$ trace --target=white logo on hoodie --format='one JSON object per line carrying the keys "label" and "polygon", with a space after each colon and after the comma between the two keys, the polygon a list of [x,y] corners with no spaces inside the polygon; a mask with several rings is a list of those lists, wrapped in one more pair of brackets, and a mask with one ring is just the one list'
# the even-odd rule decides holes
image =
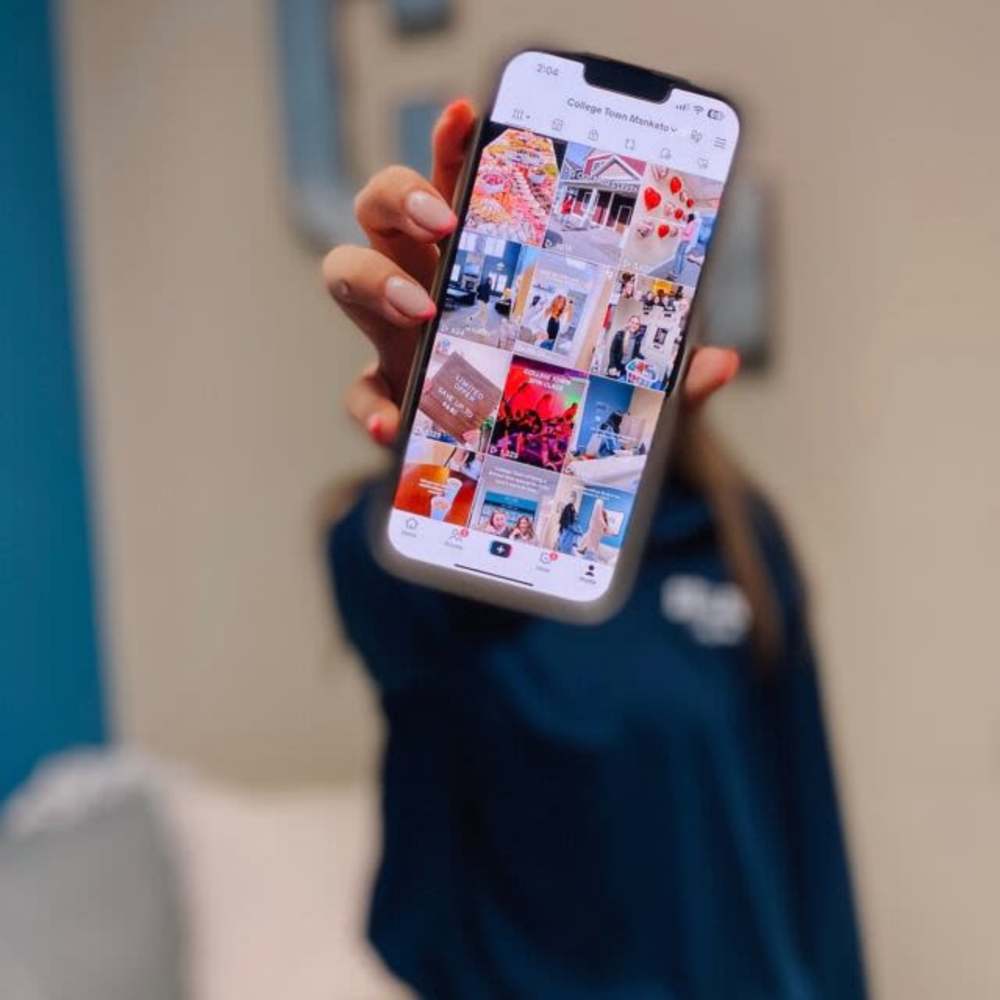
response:
{"label": "white logo on hoodie", "polygon": [[676,575],[665,578],[661,586],[661,612],[667,620],[687,626],[698,643],[708,646],[736,646],[747,637],[751,622],[750,606],[742,590],[732,582],[716,582],[702,577],[690,575]]}

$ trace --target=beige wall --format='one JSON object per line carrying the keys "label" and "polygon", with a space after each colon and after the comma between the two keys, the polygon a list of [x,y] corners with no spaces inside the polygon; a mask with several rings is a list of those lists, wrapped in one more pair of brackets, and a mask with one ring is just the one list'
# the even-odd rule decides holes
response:
{"label": "beige wall", "polygon": [[[773,176],[780,215],[778,357],[767,376],[743,379],[714,409],[738,452],[781,499],[813,580],[828,706],[848,813],[876,992],[885,998],[986,1000],[999,995],[1000,684],[993,623],[1000,549],[995,383],[1000,366],[993,278],[1000,241],[1000,200],[992,187],[999,145],[991,103],[1000,91],[997,7],[983,3],[773,3],[618,4],[614,11],[513,0],[502,8],[477,0],[464,6],[454,36],[409,45],[386,41],[386,4],[350,4],[347,28],[353,40],[358,159],[366,169],[392,155],[383,123],[402,94],[454,94],[479,89],[484,67],[503,46],[543,37],[670,68],[743,97],[749,109],[747,165]],[[342,419],[337,397],[363,353],[319,294],[315,264],[289,231],[283,199],[269,3],[67,0],[68,62],[95,442],[98,449],[107,602],[121,725],[135,739],[224,773],[266,779],[321,777],[365,766],[374,736],[368,700],[331,628],[311,529],[314,501],[324,484],[371,456]]]}
{"label": "beige wall", "polygon": [[367,758],[374,739],[366,691],[357,672],[343,668],[344,653],[331,619],[317,545],[317,500],[326,485],[368,456],[364,443],[346,430],[339,397],[364,352],[337,321],[321,290],[316,262],[291,232],[286,215],[268,6],[235,2],[108,3],[73,0],[65,5],[79,241],[84,281],[93,441],[97,451],[107,612],[120,724],[125,733],[154,748],[229,774],[268,780],[349,772]]}

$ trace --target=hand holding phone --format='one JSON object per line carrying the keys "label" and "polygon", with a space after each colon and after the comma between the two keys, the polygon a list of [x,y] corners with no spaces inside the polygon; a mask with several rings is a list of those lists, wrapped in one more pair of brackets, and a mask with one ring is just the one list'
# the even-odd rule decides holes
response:
{"label": "hand holding phone", "polygon": [[[401,387],[418,343],[417,327],[438,312],[419,354],[404,415],[408,432],[387,523],[375,529],[391,567],[408,576],[504,603],[586,621],[605,616],[628,577],[622,556],[642,540],[635,509],[659,488],[648,470],[666,457],[667,403],[672,403],[685,356],[687,320],[731,152],[708,178],[648,157],[691,93],[717,114],[732,114],[729,104],[658,75],[591,58],[524,52],[508,64],[491,115],[471,153],[475,163],[458,208],[465,224],[445,252],[433,300],[424,293],[437,263],[435,242],[458,225],[445,200],[456,181],[473,118],[466,102],[448,108],[435,132],[435,187],[402,167],[378,174],[358,197],[358,213],[373,248],[337,248],[324,265],[332,292],[375,343],[381,360],[351,391],[350,410],[384,443],[396,435]],[[685,400],[697,402],[732,376],[738,363],[732,352],[700,350],[684,386]],[[555,107],[567,109],[537,131],[520,127]],[[676,158],[689,167],[701,161],[690,138]],[[626,113],[637,99],[655,110]],[[601,124],[609,149],[595,146]],[[624,84],[639,97],[605,86]],[[735,117],[728,134],[735,145]]]}

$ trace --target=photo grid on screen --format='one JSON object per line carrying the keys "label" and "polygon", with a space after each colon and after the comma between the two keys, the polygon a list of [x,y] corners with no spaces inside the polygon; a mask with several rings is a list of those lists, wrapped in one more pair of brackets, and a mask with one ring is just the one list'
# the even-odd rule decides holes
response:
{"label": "photo grid on screen", "polygon": [[621,154],[558,140],[528,130],[490,124],[446,286],[442,312],[428,362],[394,503],[396,508],[458,526],[606,564],[614,564],[626,533],[635,496],[663,401],[672,388],[692,299],[715,223],[722,183]]}

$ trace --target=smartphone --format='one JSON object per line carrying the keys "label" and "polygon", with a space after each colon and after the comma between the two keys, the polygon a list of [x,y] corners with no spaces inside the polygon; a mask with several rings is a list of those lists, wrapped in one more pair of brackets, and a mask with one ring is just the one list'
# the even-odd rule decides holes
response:
{"label": "smartphone", "polygon": [[420,342],[406,395],[396,466],[371,524],[376,552],[383,567],[406,579],[520,611],[580,623],[599,623],[618,611],[631,590],[664,479],[681,384],[691,352],[690,319],[739,137],[740,123],[731,101],[679,78],[597,56],[535,50],[519,52],[506,63],[473,142],[455,204],[460,226],[444,248],[433,294],[439,310]]}

